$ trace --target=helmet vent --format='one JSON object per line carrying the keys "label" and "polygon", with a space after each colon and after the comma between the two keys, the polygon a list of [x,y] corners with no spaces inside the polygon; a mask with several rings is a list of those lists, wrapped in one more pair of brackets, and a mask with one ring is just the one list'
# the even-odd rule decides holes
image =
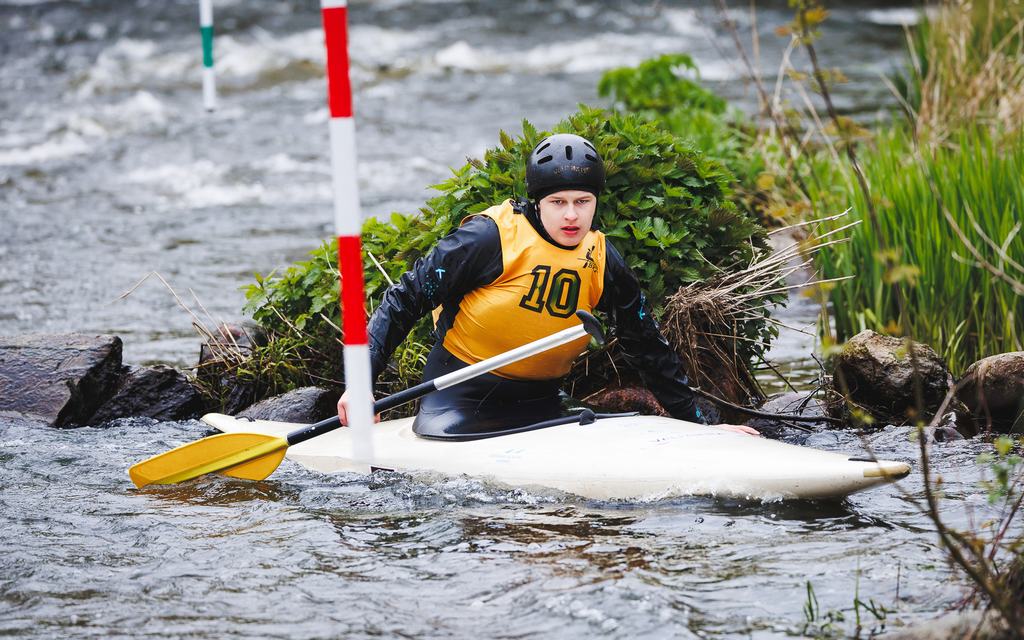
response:
{"label": "helmet vent", "polygon": [[573,151],[572,147],[567,145],[565,148],[565,153],[566,157],[568,160],[572,160],[573,155]]}
{"label": "helmet vent", "polygon": [[583,156],[588,160],[592,162],[597,162],[597,157],[588,153]]}
{"label": "helmet vent", "polygon": [[538,160],[537,163],[538,165],[547,163],[553,159],[553,155],[548,155]]}
{"label": "helmet vent", "polygon": [[584,145],[596,153],[597,153],[597,151],[595,147],[590,143],[584,140],[583,143]]}
{"label": "helmet vent", "polygon": [[541,146],[535,151],[535,154],[538,155],[550,146],[550,142],[546,142],[548,143],[545,143]]}

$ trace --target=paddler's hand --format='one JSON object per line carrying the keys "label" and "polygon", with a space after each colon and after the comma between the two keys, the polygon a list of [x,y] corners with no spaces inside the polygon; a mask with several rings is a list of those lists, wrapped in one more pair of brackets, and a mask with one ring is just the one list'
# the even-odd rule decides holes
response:
{"label": "paddler's hand", "polygon": [[[348,426],[348,413],[347,409],[348,401],[348,393],[346,390],[340,398],[337,406],[339,421],[344,426]],[[378,423],[382,420],[379,413],[374,416],[374,423]]]}
{"label": "paddler's hand", "polygon": [[719,425],[712,425],[728,431],[742,434],[760,437],[760,434],[757,430],[745,425],[717,424]]}

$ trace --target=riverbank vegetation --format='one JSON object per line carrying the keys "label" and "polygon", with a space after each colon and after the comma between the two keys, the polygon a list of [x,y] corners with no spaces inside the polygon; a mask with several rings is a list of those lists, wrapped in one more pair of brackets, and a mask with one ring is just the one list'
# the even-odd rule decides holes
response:
{"label": "riverbank vegetation", "polygon": [[[826,349],[866,328],[904,338],[912,365],[916,340],[934,347],[956,374],[981,357],[1024,349],[1024,267],[1022,176],[1024,172],[1020,95],[1024,88],[1024,9],[1018,3],[993,1],[978,3],[945,2],[910,34],[906,71],[886,80],[901,108],[879,123],[854,122],[836,110],[829,89],[842,73],[820,67],[815,51],[827,13],[818,4],[796,1],[794,21],[782,31],[791,37],[791,50],[804,49],[803,69],[787,61],[782,70],[804,107],[764,98],[762,116],[771,124],[759,130],[758,148],[764,151],[767,199],[786,218],[807,219],[807,212],[850,211],[849,242],[819,253],[816,262],[824,278],[854,274],[852,279],[828,282],[812,291],[823,304],[822,336]],[[998,613],[1011,637],[1024,636],[1020,556],[1024,543],[1019,524],[1024,482],[1020,438],[1001,436],[993,442],[993,452],[977,460],[991,475],[982,487],[1000,516],[964,527],[951,527],[942,515],[943,481],[931,472],[928,436],[917,422],[926,502],[917,505],[931,518],[949,560],[971,579],[974,602]],[[836,228],[833,219],[810,229],[810,236]]]}
{"label": "riverbank vegetation", "polygon": [[[843,223],[862,222],[849,232],[850,241],[818,256],[818,265],[825,280],[851,274],[857,277],[827,285],[819,294],[830,302],[835,336],[824,323],[826,341],[844,340],[865,329],[912,337],[935,348],[956,375],[983,356],[1024,349],[1024,288],[1006,273],[1024,264],[1024,239],[1020,235],[1021,213],[1024,209],[1024,140],[1019,106],[1024,89],[1023,8],[1011,2],[948,3],[910,34],[906,69],[888,83],[902,109],[869,129],[836,112],[828,93],[841,72],[819,68],[813,53],[820,21],[828,15],[817,7],[798,3],[791,31],[795,45],[807,49],[807,67],[785,69],[797,95],[817,94],[827,118],[819,118],[816,111],[796,109],[787,112],[787,131],[772,126],[758,146],[766,150],[781,148],[797,136],[803,141],[798,154],[764,153],[772,180],[763,182],[783,218],[806,217],[806,211],[850,211]],[[831,221],[820,230],[834,230]],[[769,104],[768,112],[783,107]]]}

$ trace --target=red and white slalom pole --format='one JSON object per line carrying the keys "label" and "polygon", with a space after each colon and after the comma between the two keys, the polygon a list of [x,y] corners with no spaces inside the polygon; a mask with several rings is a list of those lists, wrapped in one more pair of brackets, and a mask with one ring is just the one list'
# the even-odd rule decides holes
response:
{"label": "red and white slalom pole", "polygon": [[349,426],[353,431],[353,458],[364,463],[372,462],[373,397],[364,302],[364,280],[362,266],[360,233],[361,221],[356,168],[355,132],[349,71],[347,32],[347,0],[321,0],[322,15],[327,53],[328,98],[330,115],[329,123],[336,232],[338,237],[338,246],[344,338],[344,366],[346,389],[349,395],[348,412]]}

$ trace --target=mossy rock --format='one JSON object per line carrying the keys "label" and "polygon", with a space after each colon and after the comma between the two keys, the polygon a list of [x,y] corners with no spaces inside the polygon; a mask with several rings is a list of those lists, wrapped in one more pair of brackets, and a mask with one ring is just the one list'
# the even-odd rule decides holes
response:
{"label": "mossy rock", "polygon": [[[917,420],[929,420],[938,409],[952,385],[953,379],[944,362],[932,348],[922,343],[912,342],[909,346],[905,340],[866,330],[856,335],[847,342],[834,360],[833,386],[836,391],[869,415],[876,422],[899,424],[912,423]],[[920,388],[921,406],[916,402]]]}

